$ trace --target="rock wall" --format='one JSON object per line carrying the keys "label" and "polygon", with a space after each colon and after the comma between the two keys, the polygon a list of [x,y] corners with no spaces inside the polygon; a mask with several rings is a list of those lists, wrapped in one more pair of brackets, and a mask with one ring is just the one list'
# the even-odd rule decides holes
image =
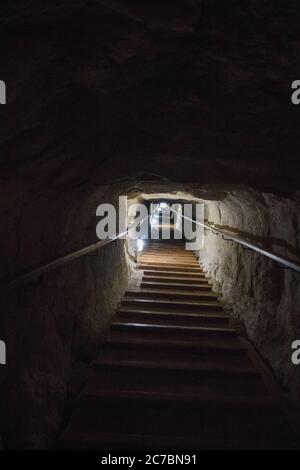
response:
{"label": "rock wall", "polygon": [[[7,346],[7,366],[0,368],[1,412],[1,431],[4,447],[39,449],[54,446],[54,440],[64,423],[64,406],[67,400],[72,400],[80,390],[90,361],[96,356],[115,309],[127,285],[128,271],[123,240],[107,246],[96,253],[73,262],[28,284],[1,294],[0,333]],[[102,202],[113,201],[117,188],[103,188],[75,189],[58,193],[50,191],[32,199],[26,194],[21,205],[16,204],[17,196],[11,202],[15,209],[5,206],[7,224],[5,228],[9,237],[9,242],[1,254],[2,277],[21,271],[32,266],[38,266],[58,256],[66,254],[96,241],[96,208]]]}
{"label": "rock wall", "polygon": [[[245,327],[249,337],[273,370],[280,382],[295,395],[300,397],[299,371],[291,362],[291,342],[300,338],[300,274],[283,268],[277,263],[261,255],[245,249],[233,242],[225,241],[208,230],[205,236],[205,244],[200,253],[201,261],[213,280],[215,289],[223,293],[224,303],[231,307],[233,316],[241,320]],[[227,229],[237,235],[289,258],[298,259],[300,244],[300,215],[299,211],[300,197],[299,192],[288,198],[246,190],[228,192],[223,201],[207,201],[207,216],[209,222],[219,228]]]}
{"label": "rock wall", "polygon": [[[121,298],[134,268],[133,261],[122,240],[108,246],[96,253],[73,262],[24,286],[0,294],[0,335],[7,345],[7,366],[0,368],[0,435],[6,448],[28,448],[32,449],[51,448],[67,417],[65,404],[76,397],[84,382],[90,361],[96,356],[117,304]],[[299,314],[300,310],[300,282],[298,274],[283,269],[277,264],[260,255],[245,250],[233,243],[225,241],[206,231],[204,248],[200,253],[202,262],[214,281],[214,288],[223,292],[225,305],[231,307],[233,316],[242,321],[251,340],[269,363],[280,381],[295,394],[299,394],[297,368],[291,364],[291,342],[300,338]],[[69,189],[55,188],[45,191],[19,185],[3,187],[6,203],[0,210],[5,225],[0,225],[0,239],[6,241],[0,253],[1,279],[46,262],[96,241],[96,209],[101,202],[110,202],[117,205],[118,195],[128,193],[135,197],[141,193],[137,184],[123,182],[107,186],[79,185]],[[291,258],[296,258],[300,245],[299,192],[288,199],[247,189],[224,191],[217,187],[190,194],[192,201],[199,197],[205,202],[208,221]],[[133,275],[132,283],[138,282],[138,277]],[[158,192],[162,192],[164,187],[161,182]]]}

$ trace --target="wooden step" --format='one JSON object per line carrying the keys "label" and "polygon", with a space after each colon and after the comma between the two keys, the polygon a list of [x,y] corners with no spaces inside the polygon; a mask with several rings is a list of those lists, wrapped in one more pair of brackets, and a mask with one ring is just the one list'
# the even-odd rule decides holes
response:
{"label": "wooden step", "polygon": [[190,266],[201,267],[197,261],[193,260],[178,258],[170,257],[172,258],[159,257],[161,258],[154,258],[139,256],[138,261],[139,259],[139,263],[143,263],[164,264],[177,264],[186,266]]}
{"label": "wooden step", "polygon": [[159,370],[165,372],[171,370],[175,371],[182,376],[183,375],[200,375],[203,377],[218,377],[233,376],[241,378],[242,377],[259,377],[259,373],[255,370],[249,361],[243,366],[228,363],[225,365],[216,358],[206,357],[201,357],[197,363],[186,362],[182,361],[166,361],[134,360],[120,359],[116,360],[104,359],[101,356],[96,359],[93,364],[96,369],[106,369],[108,368],[116,370],[133,369],[139,373],[142,371],[148,371],[155,374]]}
{"label": "wooden step", "polygon": [[182,369],[149,368],[137,367],[109,367],[103,363],[98,368],[96,365],[85,389],[117,390],[154,391],[168,392],[172,391],[179,399],[182,393],[195,393],[199,395],[253,396],[255,394],[263,395],[268,393],[267,389],[259,375],[239,375],[235,373],[230,373],[228,368],[224,374],[219,370],[210,370],[194,373],[190,373]]}
{"label": "wooden step", "polygon": [[168,277],[166,278],[172,277],[172,278],[176,277],[192,279],[196,279],[196,280],[200,279],[207,280],[206,274],[202,271],[198,272],[186,272],[174,270],[169,271],[162,268],[160,269],[162,270],[156,269],[145,268],[144,271],[143,275],[146,276],[151,276]]}
{"label": "wooden step", "polygon": [[196,257],[194,252],[180,249],[170,249],[166,248],[158,249],[151,248],[147,248],[142,251],[142,254],[152,254],[159,255],[163,254],[172,255],[174,254],[179,256],[183,255],[187,256],[191,256]]}
{"label": "wooden step", "polygon": [[192,257],[196,258],[194,254],[194,253],[186,251],[180,250],[171,250],[163,249],[159,250],[149,249],[150,250],[145,250],[140,254],[144,255],[155,256],[161,257],[159,256],[179,256],[177,257],[183,256]]}
{"label": "wooden step", "polygon": [[161,310],[169,311],[171,310],[176,311],[184,309],[186,311],[197,311],[199,314],[203,311],[223,311],[221,305],[217,302],[213,300],[203,301],[198,300],[198,301],[169,300],[157,299],[131,298],[129,297],[122,300],[122,306],[130,306],[128,307],[147,309],[151,307],[157,308]]}
{"label": "wooden step", "polygon": [[191,267],[194,267],[201,268],[201,266],[197,260],[189,260],[174,258],[175,257],[166,258],[162,257],[155,259],[147,257],[139,256],[139,263],[144,264],[163,265],[182,265],[183,267],[191,265]]}
{"label": "wooden step", "polygon": [[153,298],[173,301],[174,300],[185,300],[189,302],[191,301],[202,300],[210,301],[211,300],[216,301],[218,298],[218,296],[210,291],[206,291],[192,292],[184,290],[180,292],[176,290],[141,289],[140,291],[134,290],[127,290],[125,294],[124,300],[127,300],[129,298],[136,298],[149,299]]}
{"label": "wooden step", "polygon": [[157,271],[177,273],[177,272],[184,273],[188,273],[203,274],[204,276],[204,273],[200,266],[198,267],[189,267],[181,266],[173,265],[175,266],[165,265],[158,265],[147,263],[142,263],[137,265],[138,269],[149,271]]}
{"label": "wooden step", "polygon": [[194,255],[194,252],[189,250],[187,250],[183,247],[172,247],[174,248],[162,247],[159,248],[155,247],[145,247],[145,250],[144,248],[143,253],[158,253],[156,254],[163,253],[168,253],[185,254]]}
{"label": "wooden step", "polygon": [[[109,338],[125,338],[136,339],[141,341],[146,340],[155,340],[165,342],[199,342],[199,344],[217,342],[220,347],[230,347],[234,348],[240,346],[239,339],[235,336],[208,333],[208,334],[204,331],[192,334],[189,332],[183,332],[179,329],[172,329],[171,331],[166,328],[157,329],[145,328],[146,327],[136,328],[121,329],[114,329],[110,331]],[[203,328],[214,328],[213,326]]]}
{"label": "wooden step", "polygon": [[142,338],[132,336],[129,330],[127,335],[115,335],[113,332],[103,345],[101,353],[98,358],[102,360],[113,360],[116,362],[120,360],[132,361],[139,360],[152,362],[157,361],[170,362],[178,364],[178,366],[182,363],[199,364],[218,364],[219,368],[238,367],[249,367],[250,363],[248,356],[248,350],[242,346],[236,338],[225,337],[218,340],[218,345],[210,339],[199,337],[197,343],[195,340],[189,341],[185,340],[172,340],[172,338],[162,339],[142,337]]}
{"label": "wooden step", "polygon": [[213,439],[227,438],[228,434],[237,439],[249,439],[268,440],[272,435],[272,441],[288,440],[289,436],[285,431],[283,418],[280,413],[276,414],[272,405],[261,402],[235,405],[234,403],[229,403],[225,406],[223,401],[208,402],[202,403],[198,401],[180,402],[180,406],[175,402],[145,400],[137,401],[133,398],[113,399],[84,401],[76,410],[70,424],[69,430],[93,433],[105,429],[105,432],[111,433],[116,432],[126,435],[140,433],[147,435],[200,438],[204,435],[208,438]]}
{"label": "wooden step", "polygon": [[112,361],[116,362],[120,361],[135,361],[138,356],[139,361],[156,361],[171,362],[178,364],[189,362],[189,363],[194,365],[208,361],[212,362],[212,360],[218,361],[218,365],[223,368],[233,367],[233,366],[242,368],[247,366],[249,364],[249,360],[246,355],[229,354],[229,350],[224,354],[221,359],[216,355],[211,354],[211,350],[207,349],[207,353],[200,355],[198,351],[196,352],[191,351],[179,352],[173,350],[163,349],[158,349],[154,351],[146,347],[135,346],[127,347],[128,349],[124,347],[112,347],[108,344],[105,344],[99,358],[99,359]]}
{"label": "wooden step", "polygon": [[208,283],[206,284],[201,284],[191,283],[193,284],[175,282],[171,283],[172,282],[157,282],[153,281],[143,280],[140,286],[141,286],[142,290],[147,289],[170,290],[174,290],[178,291],[183,290],[191,292],[206,291],[211,291],[211,287]]}
{"label": "wooden step", "polygon": [[[154,351],[181,354],[183,357],[187,354],[211,355],[213,356],[222,355],[231,357],[234,356],[247,356],[248,350],[237,341],[222,340],[217,342],[207,340],[187,341],[181,341],[169,339],[168,341],[164,340],[143,338],[141,339],[133,337],[129,335],[115,335],[111,334],[106,340],[104,345],[114,349],[123,351],[125,353],[132,350],[139,352],[144,350],[149,351]],[[138,352],[136,357],[139,357]]]}
{"label": "wooden step", "polygon": [[145,263],[164,264],[173,264],[178,264],[186,266],[190,266],[201,267],[197,261],[193,260],[189,260],[174,258],[175,257],[169,258],[165,258],[163,257],[155,259],[153,258],[139,256],[139,263]]}
{"label": "wooden step", "polygon": [[195,256],[189,255],[178,255],[172,254],[168,255],[164,254],[161,253],[156,255],[152,254],[146,254],[144,253],[139,256],[140,259],[147,260],[159,261],[162,260],[174,260],[185,261],[190,262],[190,261],[199,263]]}
{"label": "wooden step", "polygon": [[136,309],[123,307],[121,306],[117,312],[117,317],[129,317],[139,319],[147,318],[157,321],[158,319],[163,320],[163,319],[176,321],[185,322],[186,325],[190,325],[192,321],[196,321],[200,323],[205,322],[229,324],[229,320],[228,316],[222,313],[218,313],[204,312],[200,314],[191,312],[172,312],[162,311],[150,309]]}
{"label": "wooden step", "polygon": [[[244,413],[247,409],[258,411],[259,408],[262,411],[276,411],[280,406],[280,402],[278,398],[270,396],[243,396],[235,397],[219,395],[206,395],[199,396],[198,394],[184,393],[181,396],[181,403],[184,405],[190,405],[196,409],[212,406],[221,407],[222,411],[227,408],[233,411],[239,410]],[[126,404],[135,402],[136,406],[142,406],[149,403],[157,403],[163,406],[178,407],[178,396],[172,393],[147,391],[133,391],[115,390],[107,391],[98,389],[84,391],[81,397],[81,401],[101,406],[104,402],[108,404],[115,404],[119,407],[123,401]]]}
{"label": "wooden step", "polygon": [[157,253],[146,253],[144,252],[139,255],[141,258],[145,258],[157,260],[166,259],[166,260],[173,259],[183,260],[192,261],[197,261],[198,263],[198,259],[193,255],[180,254],[172,253],[169,254],[160,252],[156,254]]}
{"label": "wooden step", "polygon": [[165,247],[163,248],[145,248],[142,252],[142,254],[147,254],[162,255],[167,254],[165,255],[170,255],[174,254],[179,256],[182,255],[195,256],[194,252],[188,251],[186,250],[181,247],[182,248],[171,248]]}
{"label": "wooden step", "polygon": [[196,259],[196,256],[192,253],[187,251],[171,250],[155,250],[157,251],[151,250],[146,250],[141,253],[141,256],[147,256],[164,257],[168,257],[175,256],[180,257],[191,258]]}
{"label": "wooden step", "polygon": [[174,268],[195,269],[201,269],[200,265],[196,262],[180,262],[175,260],[173,261],[165,261],[161,260],[156,262],[154,261],[144,261],[142,259],[140,264],[152,267],[158,267],[162,268],[169,267]]}
{"label": "wooden step", "polygon": [[173,276],[166,277],[158,275],[146,275],[144,274],[142,278],[143,282],[156,283],[161,283],[165,285],[170,284],[172,285],[174,283],[192,285],[207,286],[211,287],[207,279],[203,278],[199,278],[181,277],[171,277]]}
{"label": "wooden step", "polygon": [[156,324],[144,321],[142,322],[144,323],[120,321],[115,320],[111,326],[112,331],[135,331],[139,333],[147,334],[154,333],[158,335],[173,335],[181,337],[204,337],[206,338],[235,337],[237,332],[233,329],[225,327],[215,327],[193,326],[188,326],[158,323]]}
{"label": "wooden step", "polygon": [[224,327],[228,326],[229,322],[228,318],[220,316],[206,315],[198,315],[192,316],[188,314],[181,314],[161,312],[142,313],[137,311],[133,312],[127,313],[120,311],[116,316],[113,321],[118,322],[135,323],[152,324],[150,323],[165,325],[183,326],[187,325],[189,326],[220,327]]}

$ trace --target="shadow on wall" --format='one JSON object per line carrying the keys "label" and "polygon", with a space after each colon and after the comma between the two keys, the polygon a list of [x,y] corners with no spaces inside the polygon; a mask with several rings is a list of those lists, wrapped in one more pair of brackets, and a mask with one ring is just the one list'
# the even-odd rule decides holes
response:
{"label": "shadow on wall", "polygon": [[[66,401],[74,398],[82,386],[89,363],[97,355],[117,305],[127,285],[128,271],[124,240],[120,240],[92,255],[81,258],[57,270],[44,275],[35,281],[1,294],[0,300],[1,310],[0,323],[1,339],[5,340],[8,349],[7,366],[0,369],[1,399],[1,434],[5,448],[34,449],[52,448],[55,438],[64,423],[64,412]],[[27,206],[20,206],[19,226],[16,232],[14,220],[8,221],[6,229],[11,228],[11,236],[2,265],[6,270],[1,277],[22,271],[30,266],[38,266],[50,260],[96,241],[96,209],[102,201],[113,203],[123,188],[102,187],[88,193],[81,189],[73,190],[71,194],[50,192],[42,197],[27,202]],[[16,218],[18,206],[9,213]],[[47,221],[44,213],[47,206]]]}

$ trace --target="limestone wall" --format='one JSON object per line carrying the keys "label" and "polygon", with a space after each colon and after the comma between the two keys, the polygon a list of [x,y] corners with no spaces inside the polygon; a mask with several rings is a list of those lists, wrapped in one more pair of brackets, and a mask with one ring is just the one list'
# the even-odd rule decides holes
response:
{"label": "limestone wall", "polygon": [[[295,394],[300,394],[298,368],[291,363],[291,342],[300,338],[300,274],[283,268],[277,263],[261,255],[244,249],[235,243],[226,241],[207,230],[205,237],[205,245],[200,254],[201,261],[213,280],[215,289],[223,293],[224,302],[232,307],[233,315],[242,321],[251,340],[273,369],[282,384]],[[246,190],[229,192],[222,201],[207,201],[208,222],[229,230],[238,235],[287,257],[299,260],[300,236],[300,202],[299,193],[287,198]]]}

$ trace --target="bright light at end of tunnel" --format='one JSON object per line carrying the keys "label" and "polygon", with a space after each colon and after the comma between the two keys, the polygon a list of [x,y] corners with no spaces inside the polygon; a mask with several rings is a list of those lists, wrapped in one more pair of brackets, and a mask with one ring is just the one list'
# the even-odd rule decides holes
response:
{"label": "bright light at end of tunnel", "polygon": [[140,240],[137,241],[137,251],[139,252],[143,251],[144,245],[144,241],[140,239]]}
{"label": "bright light at end of tunnel", "polygon": [[165,209],[169,207],[167,203],[160,203],[160,207],[161,209]]}

